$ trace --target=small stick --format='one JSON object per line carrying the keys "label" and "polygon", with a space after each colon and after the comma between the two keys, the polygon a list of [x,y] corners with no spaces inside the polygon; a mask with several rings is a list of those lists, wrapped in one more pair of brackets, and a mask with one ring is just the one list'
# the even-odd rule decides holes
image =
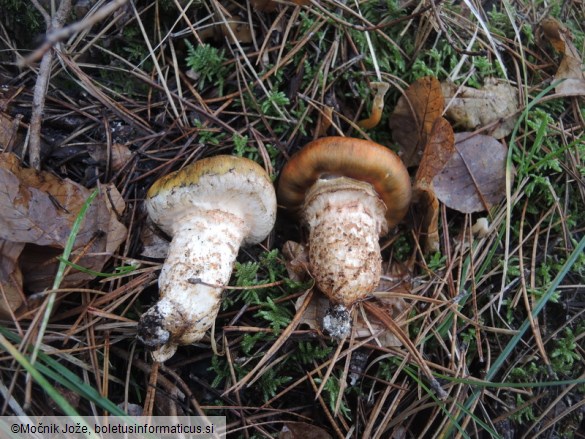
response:
{"label": "small stick", "polygon": [[[29,129],[29,156],[30,166],[37,171],[40,170],[41,130],[41,126],[44,109],[45,100],[50,76],[53,57],[53,51],[45,51],[39,69],[36,83],[34,89],[31,119]],[[53,29],[57,29],[62,27],[71,9],[71,0],[63,0],[60,5],[55,15],[48,24],[47,33]],[[40,12],[44,11],[36,1],[35,4]]]}

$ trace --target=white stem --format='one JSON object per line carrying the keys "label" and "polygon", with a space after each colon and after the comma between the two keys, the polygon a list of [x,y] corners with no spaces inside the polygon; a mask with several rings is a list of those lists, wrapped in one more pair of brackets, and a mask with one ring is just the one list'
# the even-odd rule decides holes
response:
{"label": "white stem", "polygon": [[330,180],[319,180],[307,195],[305,205],[305,219],[310,227],[309,248],[310,270],[318,287],[333,303],[349,308],[356,302],[365,298],[373,292],[379,283],[381,271],[381,260],[379,236],[387,230],[384,214],[386,207],[369,184],[346,178],[337,178]]}
{"label": "white stem", "polygon": [[201,339],[214,322],[220,307],[222,289],[194,282],[195,278],[204,283],[216,285],[226,285],[229,281],[237,254],[244,237],[246,226],[239,217],[216,209],[191,218],[183,218],[173,231],[173,239],[170,245],[168,256],[163,266],[159,279],[160,300],[144,314],[140,321],[139,336],[146,345],[154,349],[152,353],[155,360],[163,362],[174,354],[178,345],[186,345]]}

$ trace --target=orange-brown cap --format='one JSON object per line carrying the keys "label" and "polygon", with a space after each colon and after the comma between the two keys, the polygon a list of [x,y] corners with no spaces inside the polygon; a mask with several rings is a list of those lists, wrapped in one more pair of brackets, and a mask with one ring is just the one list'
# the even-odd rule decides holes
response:
{"label": "orange-brown cap", "polygon": [[277,192],[279,204],[297,214],[303,206],[306,191],[320,178],[325,177],[343,176],[366,182],[372,185],[387,208],[385,217],[389,228],[394,227],[405,215],[409,207],[411,196],[411,185],[408,171],[396,153],[381,145],[367,140],[336,136],[321,138],[311,142],[293,156],[285,166],[280,177]]}

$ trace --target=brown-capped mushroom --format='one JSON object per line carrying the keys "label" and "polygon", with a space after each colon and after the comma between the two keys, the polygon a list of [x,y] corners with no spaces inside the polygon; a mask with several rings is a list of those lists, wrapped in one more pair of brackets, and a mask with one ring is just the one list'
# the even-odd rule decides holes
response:
{"label": "brown-capped mushroom", "polygon": [[311,142],[291,158],[282,171],[278,184],[277,195],[280,205],[301,217],[309,232],[309,269],[319,290],[328,296],[334,306],[324,320],[324,329],[333,336],[341,338],[348,334],[351,327],[348,310],[358,301],[364,299],[374,291],[379,282],[381,271],[381,259],[379,239],[398,223],[406,213],[411,199],[411,186],[408,172],[399,157],[389,149],[370,141],[344,137],[326,137]]}
{"label": "brown-capped mushroom", "polygon": [[244,158],[229,156],[216,156],[198,161],[155,182],[148,192],[146,202],[148,213],[152,220],[172,238],[168,254],[161,271],[159,279],[160,300],[141,317],[138,328],[138,338],[152,350],[153,357],[156,361],[163,362],[174,354],[178,346],[192,343],[201,339],[214,322],[219,309],[222,290],[219,286],[228,284],[240,245],[254,244],[263,240],[272,230],[276,214],[276,198],[272,182],[262,167],[253,161]]}

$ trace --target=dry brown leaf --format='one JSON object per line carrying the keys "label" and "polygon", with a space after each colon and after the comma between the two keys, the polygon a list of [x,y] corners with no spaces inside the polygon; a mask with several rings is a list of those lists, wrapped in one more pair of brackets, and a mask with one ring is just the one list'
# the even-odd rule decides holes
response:
{"label": "dry brown leaf", "polygon": [[2,150],[6,150],[10,149],[15,142],[16,137],[18,129],[18,125],[13,118],[1,112],[0,113],[0,147]]}
{"label": "dry brown leaf", "polygon": [[[71,232],[71,227],[91,191],[69,180],[63,180],[47,172],[39,172],[21,167],[18,158],[11,154],[0,154],[0,185],[3,189],[0,193],[0,239],[27,244],[20,257],[20,264],[26,287],[36,291],[52,286],[58,262],[55,258],[61,253]],[[123,212],[124,204],[121,196],[114,186],[105,186],[88,209],[76,239],[71,260],[75,260],[77,255],[84,254],[76,263],[90,270],[99,271],[126,237],[126,227],[117,220],[117,215]],[[90,275],[72,270],[71,274],[63,281],[62,286],[76,286],[94,277]]]}
{"label": "dry brown leaf", "polygon": [[16,311],[20,307],[24,301],[24,295],[22,291],[22,274],[18,265],[18,259],[24,247],[24,243],[14,243],[0,239],[0,317],[8,317],[11,313]]}
{"label": "dry brown leaf", "polygon": [[4,88],[0,87],[0,150],[8,151],[17,143],[18,131],[20,124],[19,118],[23,116],[12,117],[8,112],[11,105],[11,101],[19,94],[21,89],[16,90],[10,87]]}
{"label": "dry brown leaf", "polygon": [[450,123],[444,117],[439,117],[434,123],[418,169],[415,178],[415,188],[427,188],[432,187],[432,180],[444,167],[451,158],[455,151],[455,136]]}
{"label": "dry brown leaf", "polygon": [[279,439],[329,439],[333,437],[320,427],[311,424],[299,422],[286,422],[283,427],[279,435]]}
{"label": "dry brown leaf", "polygon": [[460,87],[450,82],[441,82],[446,108],[446,117],[451,120],[456,127],[460,127],[466,130],[472,130],[489,125],[495,122],[500,121],[489,133],[498,140],[511,133],[518,118],[518,99],[516,89],[507,83],[496,83],[489,80],[481,90],[463,86]]}
{"label": "dry brown leaf", "polygon": [[302,282],[309,278],[309,271],[308,267],[309,261],[308,249],[302,244],[292,241],[286,241],[282,248],[283,255],[285,259],[285,265],[290,279]]}
{"label": "dry brown leaf", "polygon": [[437,118],[442,116],[444,108],[444,99],[442,94],[440,82],[434,77],[428,76],[419,79],[410,85],[405,92],[405,95],[400,98],[390,118],[390,125],[394,141],[400,145],[399,154],[407,167],[418,165],[421,159],[423,150],[426,144],[434,123]]}
{"label": "dry brown leaf", "polygon": [[549,40],[555,49],[564,55],[555,76],[555,80],[563,80],[560,84],[555,87],[555,93],[567,96],[581,96],[585,95],[585,75],[583,62],[579,53],[572,42],[572,37],[568,29],[556,20],[552,18],[546,18],[541,23],[544,34]]}
{"label": "dry brown leaf", "polygon": [[167,259],[170,242],[166,239],[165,239],[160,231],[147,214],[140,235],[140,240],[143,245],[143,249],[141,255],[145,257],[157,259]]}
{"label": "dry brown leaf", "polygon": [[439,212],[439,203],[433,187],[433,179],[444,167],[454,154],[455,150],[453,129],[447,120],[442,117],[435,121],[421,160],[415,179],[414,191],[417,202],[417,215],[421,220],[421,231],[423,238],[425,253],[432,253],[439,250],[438,216]]}
{"label": "dry brown leaf", "polygon": [[455,134],[455,147],[457,151],[446,164],[442,171],[433,178],[433,183],[436,195],[440,201],[450,208],[466,213],[471,213],[487,210],[493,205],[501,201],[505,196],[505,189],[507,148],[493,137],[479,134],[475,135],[466,132]]}
{"label": "dry brown leaf", "polygon": [[327,132],[331,126],[333,122],[333,117],[334,107],[326,105],[320,113],[318,118],[317,125],[315,129],[315,137],[323,137],[327,135]]}
{"label": "dry brown leaf", "polygon": [[126,145],[118,143],[113,143],[110,152],[109,151],[110,157],[108,157],[108,152],[106,144],[94,145],[90,145],[88,148],[88,152],[91,158],[97,162],[100,166],[106,167],[109,159],[111,165],[111,169],[115,172],[123,168],[132,157],[132,152]]}
{"label": "dry brown leaf", "polygon": [[252,30],[249,23],[236,19],[227,21],[227,25],[223,23],[216,23],[200,31],[199,36],[202,41],[207,41],[211,40],[220,41],[226,38],[231,42],[232,32],[237,42],[244,44],[249,44],[253,42]]}
{"label": "dry brown leaf", "polygon": [[[389,331],[385,325],[376,318],[372,316],[368,316],[366,321],[359,313],[352,329],[355,338],[365,338],[377,333],[382,333],[376,337],[383,347],[390,347],[401,346],[401,342]],[[308,306],[298,325],[306,324],[310,329],[321,329],[323,320],[327,311],[331,306],[328,298],[322,294],[315,294],[312,300]],[[378,307],[386,311],[386,313],[394,319],[400,316],[406,308],[406,303],[403,299],[393,296],[392,293],[384,292],[374,292],[373,295],[377,300]],[[297,310],[302,306],[307,292],[295,301],[295,309]]]}

